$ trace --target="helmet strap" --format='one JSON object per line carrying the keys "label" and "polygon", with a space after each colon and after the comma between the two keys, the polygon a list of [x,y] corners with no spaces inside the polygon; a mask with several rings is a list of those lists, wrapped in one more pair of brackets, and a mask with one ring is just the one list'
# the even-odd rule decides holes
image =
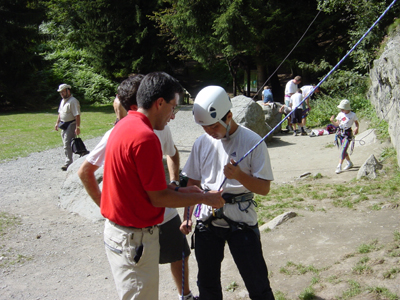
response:
{"label": "helmet strap", "polygon": [[229,124],[226,124],[224,121],[220,120],[219,119],[219,123],[223,125],[226,129],[227,130],[226,132],[226,136],[225,136],[228,142],[230,139],[230,135],[229,133],[231,128],[230,123],[231,125],[231,121],[229,121]]}

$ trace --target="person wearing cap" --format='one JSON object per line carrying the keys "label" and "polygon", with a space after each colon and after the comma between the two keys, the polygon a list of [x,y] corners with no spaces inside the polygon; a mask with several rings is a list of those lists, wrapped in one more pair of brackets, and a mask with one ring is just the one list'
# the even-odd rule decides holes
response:
{"label": "person wearing cap", "polygon": [[[193,107],[193,113],[195,122],[203,127],[205,134],[201,135],[195,142],[189,157],[182,171],[188,178],[188,185],[196,185],[205,191],[222,189],[226,203],[221,209],[215,210],[210,206],[202,204],[189,208],[189,217],[193,212],[197,220],[194,233],[195,253],[198,266],[198,275],[197,280],[200,299],[222,299],[221,274],[221,264],[224,257],[224,248],[227,243],[248,291],[251,299],[274,299],[268,278],[268,271],[263,255],[255,207],[254,194],[267,195],[270,190],[270,184],[273,179],[273,175],[266,143],[262,142],[247,156],[240,163],[236,164],[249,150],[262,139],[259,135],[235,122],[231,111],[232,105],[230,98],[224,89],[218,86],[209,86],[202,89],[196,97]],[[181,224],[181,231],[187,235],[192,229],[192,222],[190,217]],[[184,215],[185,220],[188,212],[186,207]]]}
{"label": "person wearing cap", "polygon": [[146,75],[141,81],[137,93],[138,111],[129,110],[127,116],[118,122],[111,133],[107,142],[104,165],[103,182],[100,204],[101,214],[106,218],[104,230],[104,239],[105,249],[120,299],[134,299],[139,300],[158,299],[159,273],[158,267],[160,254],[159,233],[159,225],[163,220],[165,207],[183,207],[203,203],[219,208],[225,203],[220,192],[216,191],[205,194],[197,187],[181,187],[166,183],[160,142],[153,130],[162,130],[170,119],[176,107],[182,88],[177,80],[164,72],[154,72]]}
{"label": "person wearing cap", "polygon": [[67,84],[61,84],[56,92],[59,92],[62,98],[59,107],[58,112],[58,116],[57,121],[54,128],[57,132],[60,127],[63,142],[65,155],[66,157],[64,165],[60,168],[64,171],[68,170],[69,165],[73,163],[73,154],[71,144],[71,139],[75,137],[80,134],[80,104],[78,100],[71,95],[71,86]]}
{"label": "person wearing cap", "polygon": [[[285,94],[284,103],[288,108],[290,105],[291,96],[295,94],[297,92],[298,86],[301,82],[302,80],[301,76],[295,76],[294,79],[290,80],[286,83],[285,88],[284,94]],[[288,120],[288,124],[287,129],[290,130],[292,129],[291,117],[288,117],[287,122]]]}
{"label": "person wearing cap", "polygon": [[[342,172],[342,164],[346,158],[347,164],[344,168],[345,171],[353,167],[353,163],[351,162],[350,157],[348,153],[348,149],[353,139],[354,135],[358,134],[359,128],[359,124],[358,119],[355,113],[351,111],[350,101],[344,98],[337,107],[342,111],[336,116],[336,119],[334,115],[331,116],[330,120],[334,126],[338,127],[338,130],[336,134],[335,141],[338,146],[338,140],[340,141],[341,149],[341,153],[338,165],[335,172],[338,174]],[[352,127],[353,123],[356,126],[353,135]]]}

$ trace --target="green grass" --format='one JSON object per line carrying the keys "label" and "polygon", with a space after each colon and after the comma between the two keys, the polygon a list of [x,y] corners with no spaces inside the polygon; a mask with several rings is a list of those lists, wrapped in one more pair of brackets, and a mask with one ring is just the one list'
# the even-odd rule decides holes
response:
{"label": "green grass", "polygon": [[375,240],[368,244],[364,244],[360,245],[358,249],[358,253],[365,254],[365,253],[369,253],[371,252],[379,249],[378,242],[379,241]]}
{"label": "green grass", "polygon": [[357,282],[353,280],[350,280],[348,281],[349,287],[350,288],[343,292],[342,297],[339,298],[342,299],[344,299],[343,300],[351,298],[361,293],[362,292],[361,285]]}
{"label": "green grass", "polygon": [[369,287],[367,290],[371,293],[376,295],[379,296],[379,299],[392,300],[398,300],[400,299],[399,296],[392,293],[386,288],[382,287]]}
{"label": "green grass", "polygon": [[17,217],[6,212],[0,212],[0,237],[4,235],[4,234],[8,232],[9,228],[14,227],[20,224],[21,222],[20,218]]}
{"label": "green grass", "polygon": [[[62,146],[60,131],[55,131],[54,126],[57,119],[57,107],[46,111],[38,112],[9,112],[0,114],[0,162],[10,160],[19,157],[24,157],[34,152],[38,152]],[[115,115],[112,105],[95,106],[85,106],[81,108],[81,136],[83,140],[103,135],[106,131],[112,127],[115,120]]]}

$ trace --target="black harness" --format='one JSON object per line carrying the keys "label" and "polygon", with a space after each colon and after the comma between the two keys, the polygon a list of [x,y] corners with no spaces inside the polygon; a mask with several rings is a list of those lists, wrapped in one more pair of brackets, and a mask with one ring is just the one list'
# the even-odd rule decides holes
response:
{"label": "black harness", "polygon": [[[226,221],[229,226],[230,231],[229,235],[238,230],[243,230],[252,229],[259,237],[258,224],[251,226],[246,223],[242,222],[237,222],[230,219],[223,213],[223,207],[215,210],[213,214],[205,221],[197,221],[196,230],[202,231],[210,228],[210,226],[216,226],[212,225],[212,221],[218,219],[222,219]],[[240,211],[248,212],[248,208],[252,205],[257,206],[257,203],[253,199],[255,194],[251,193],[233,194],[226,193],[222,195],[227,204],[232,204],[230,205],[238,204]],[[194,233],[191,238],[191,249],[194,249]],[[245,208],[240,207],[244,202],[248,202]]]}

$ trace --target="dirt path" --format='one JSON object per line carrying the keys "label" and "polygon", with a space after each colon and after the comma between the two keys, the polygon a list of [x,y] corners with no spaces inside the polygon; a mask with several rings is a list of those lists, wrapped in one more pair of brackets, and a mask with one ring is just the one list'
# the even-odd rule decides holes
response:
{"label": "dirt path", "polygon": [[[0,211],[18,216],[21,224],[0,238],[0,299],[118,299],[104,250],[102,237],[103,223],[99,222],[94,223],[79,216],[60,209],[57,205],[59,192],[66,175],[59,170],[62,159],[62,149],[58,148],[38,153],[0,165]],[[348,288],[348,278],[371,285],[377,280],[392,292],[400,295],[399,280],[381,280],[383,270],[366,276],[352,275],[351,269],[356,263],[357,256],[343,258],[347,253],[352,253],[363,243],[376,239],[381,243],[389,243],[393,238],[393,232],[399,229],[398,209],[371,211],[366,206],[356,210],[332,208],[326,211],[297,211],[298,216],[269,232],[263,232],[262,237],[264,253],[271,276],[271,284],[274,292],[281,291],[289,299],[295,299],[309,285],[314,274],[310,272],[301,275],[281,273],[287,262],[327,269],[318,273],[325,278],[335,275],[344,280],[336,283],[324,280],[324,287],[314,286],[319,299],[334,299]],[[304,172],[321,173],[327,182],[348,183],[356,176],[358,167],[338,175],[334,173],[338,157],[338,149],[325,147],[332,142],[332,136],[310,137],[280,135],[275,137],[269,148],[276,184],[293,182]],[[175,142],[181,154],[181,164],[185,162],[195,139],[203,131],[198,127],[176,128],[187,111],[179,113],[171,126]],[[225,299],[248,299],[247,292],[227,250],[222,269],[223,274],[222,283],[223,288],[237,284],[235,291],[224,291]],[[161,265],[160,270],[160,299],[177,299],[177,292],[172,280],[168,265]],[[364,146],[357,146],[352,157],[356,167],[360,166],[370,154],[379,154],[385,145],[371,141]],[[193,292],[197,295],[195,258],[193,253],[190,258],[190,281]],[[87,141],[88,148],[92,149],[99,139]]]}

